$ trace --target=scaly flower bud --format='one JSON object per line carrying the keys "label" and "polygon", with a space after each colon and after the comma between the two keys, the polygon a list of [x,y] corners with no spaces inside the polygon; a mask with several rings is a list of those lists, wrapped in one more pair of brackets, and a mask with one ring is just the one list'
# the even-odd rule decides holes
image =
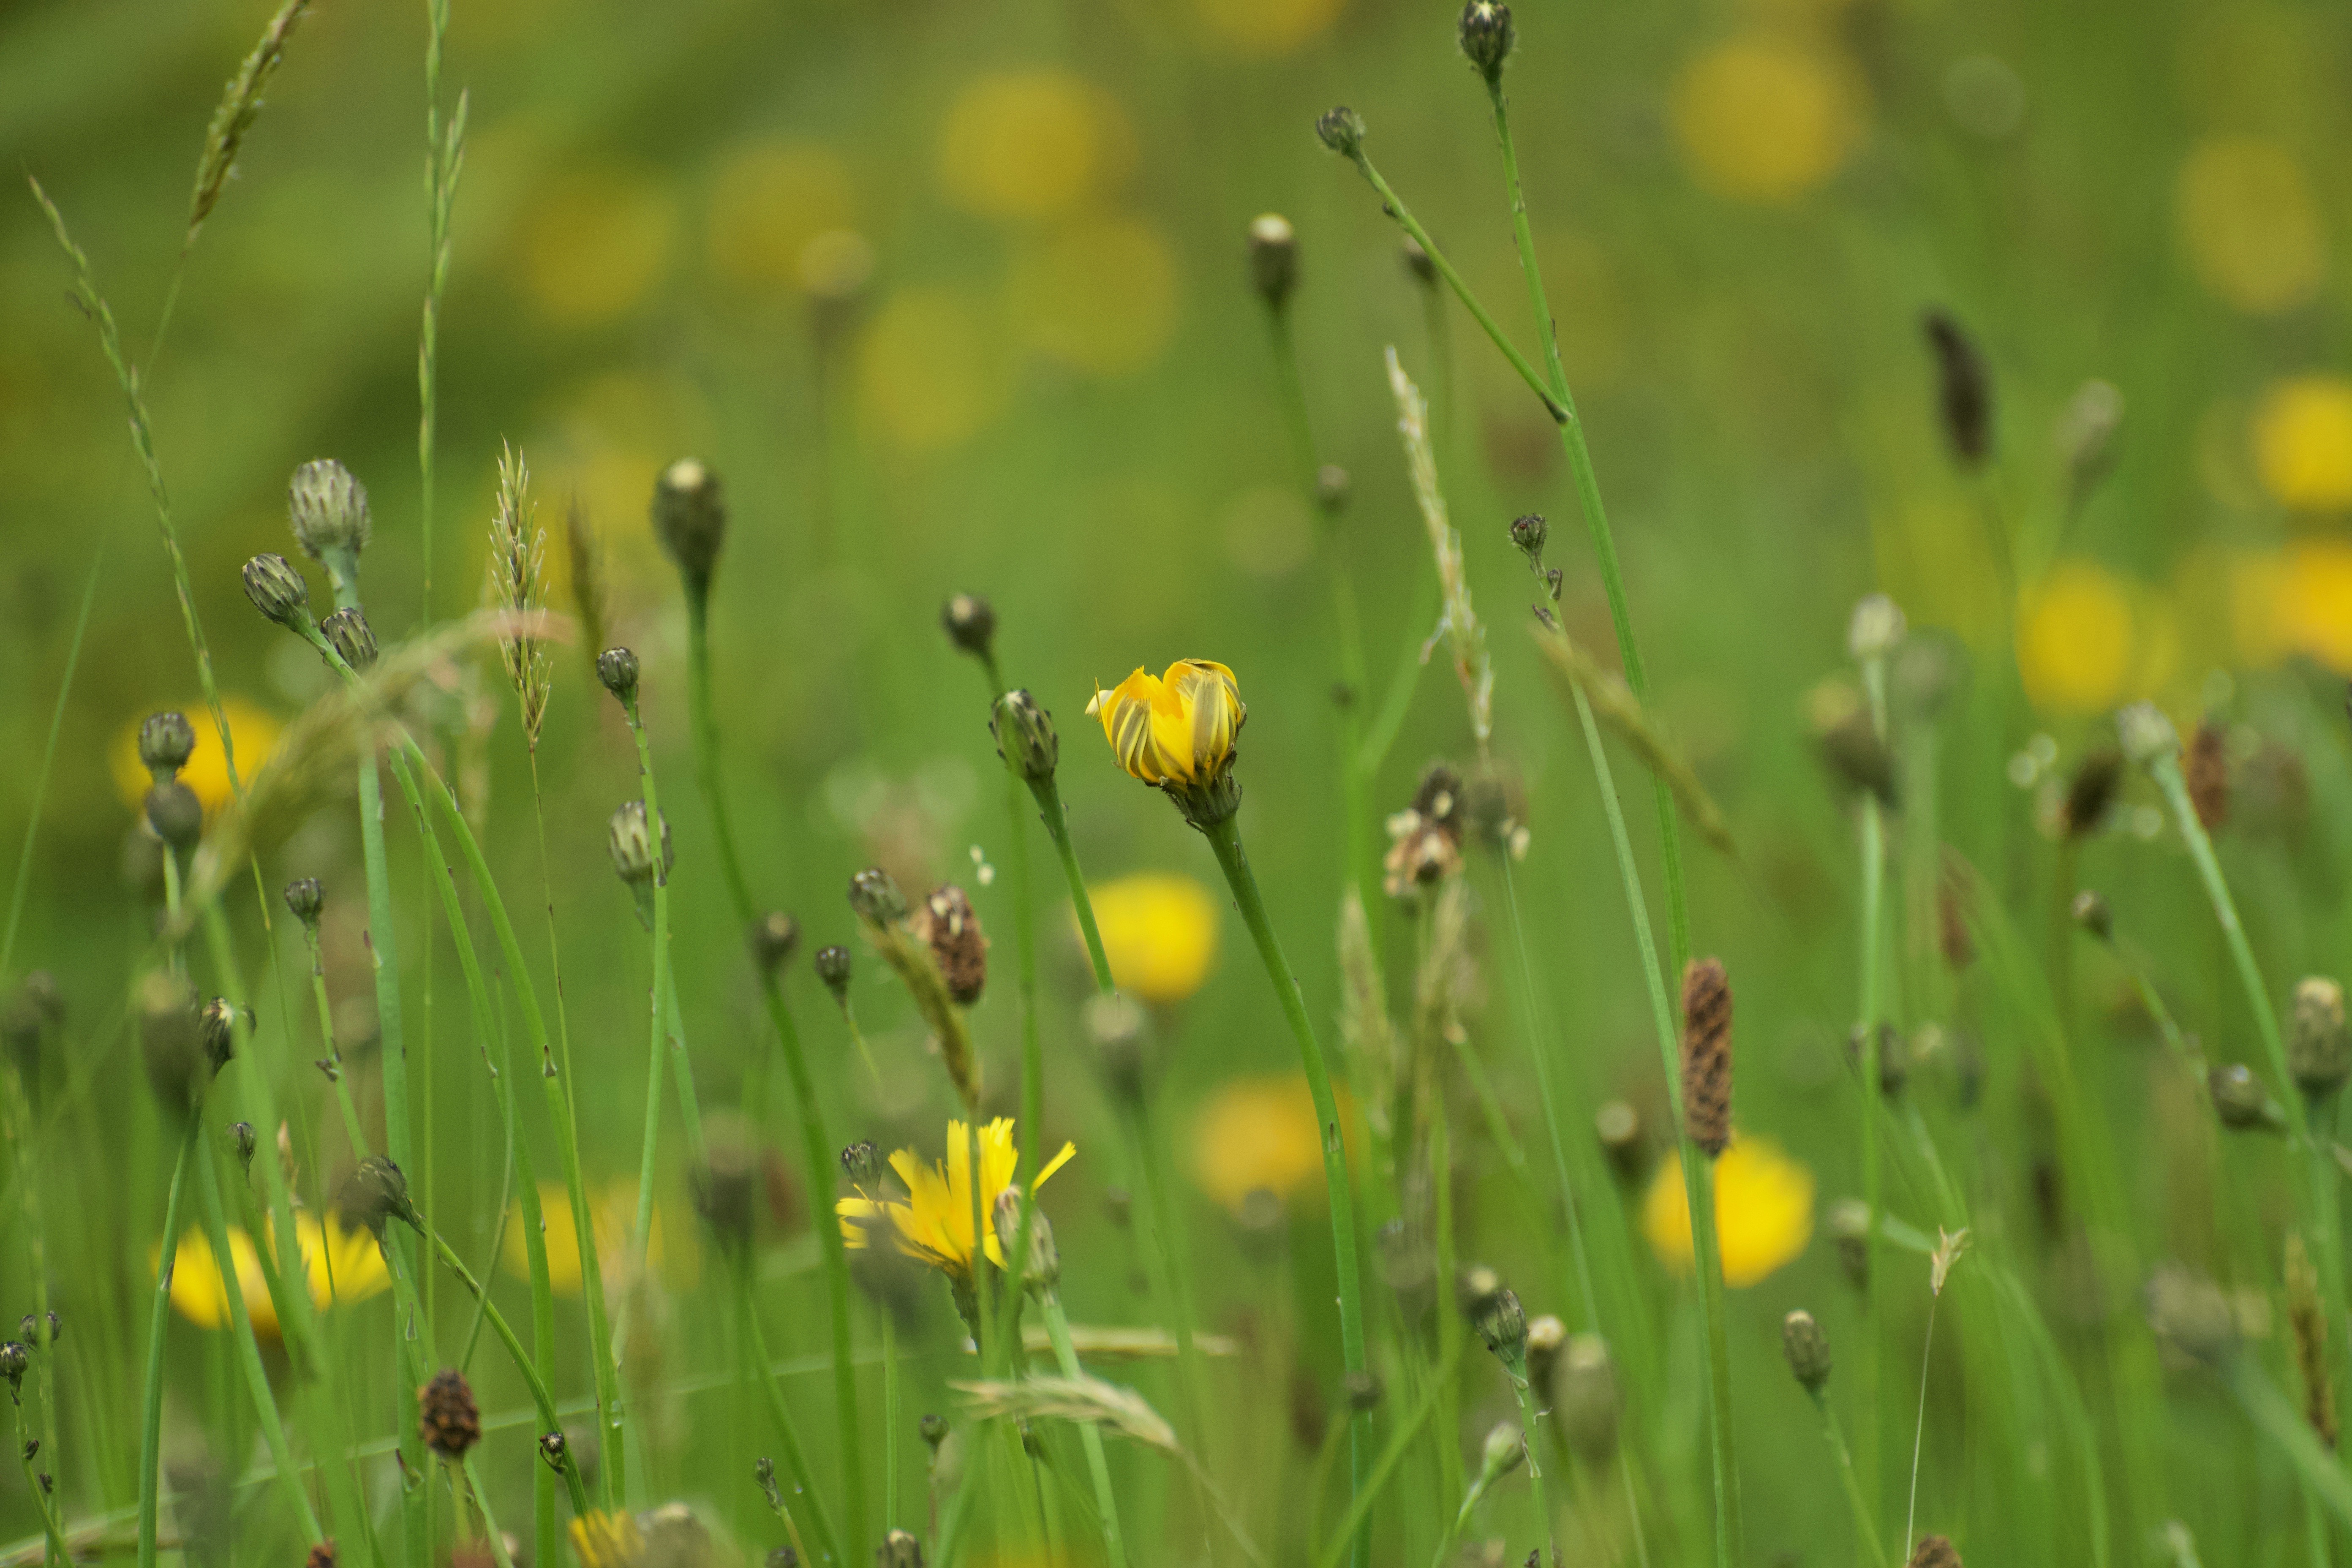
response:
{"label": "scaly flower bud", "polygon": [[142,723],[137,736],[138,757],[157,784],[168,782],[185,766],[196,744],[194,729],[184,715],[173,710],[152,714]]}
{"label": "scaly flower bud", "polygon": [[1827,1339],[1811,1313],[1801,1310],[1789,1312],[1783,1322],[1783,1350],[1789,1364],[1798,1382],[1810,1392],[1818,1392],[1831,1376],[1832,1362]]}
{"label": "scaly flower bud", "polygon": [[[624,881],[635,886],[651,883],[656,876],[655,853],[643,800],[629,800],[614,810],[608,823],[609,847],[615,870]],[[666,817],[661,826],[660,873],[664,881],[674,861],[674,848]]]}
{"label": "scaly flower bud", "polygon": [[856,872],[849,883],[848,900],[853,912],[866,924],[881,927],[894,926],[908,917],[908,906],[904,894],[889,873],[877,866]]}
{"label": "scaly flower bud", "polygon": [[30,1354],[26,1345],[14,1340],[0,1343],[0,1377],[5,1377],[9,1384],[13,1394],[19,1389],[21,1381],[30,1365]]}
{"label": "scaly flower bud", "polygon": [[310,622],[308,585],[300,572],[280,553],[262,553],[250,558],[243,568],[243,582],[249,599],[266,618],[291,629],[298,629]]}
{"label": "scaly flower bud", "polygon": [[834,996],[837,1004],[845,1006],[854,962],[852,951],[845,945],[834,944],[817,950],[813,962],[816,974]]}
{"label": "scaly flower bud", "polygon": [[872,1140],[863,1140],[846,1146],[840,1153],[840,1163],[853,1187],[862,1191],[871,1190],[877,1183],[882,1164],[878,1147]]}
{"label": "scaly flower bud", "polygon": [[994,613],[988,600],[975,594],[956,594],[948,599],[941,609],[941,624],[954,647],[985,663],[992,658],[992,639],[996,625]]}
{"label": "scaly flower bud", "polygon": [[382,1242],[387,1220],[399,1219],[421,1230],[404,1175],[395,1163],[382,1155],[371,1155],[361,1161],[338,1194],[335,1205],[346,1218],[364,1226]]}
{"label": "scaly flower bud", "polygon": [[1524,1435],[1517,1420],[1500,1421],[1491,1428],[1483,1444],[1479,1487],[1488,1488],[1517,1468],[1526,1458]]}
{"label": "scaly flower bud", "polygon": [[230,1124],[227,1130],[232,1146],[236,1153],[242,1167],[248,1173],[257,1144],[255,1130],[249,1121],[241,1121]]}
{"label": "scaly flower bud", "polygon": [[1053,779],[1058,763],[1058,739],[1049,712],[1025,689],[1014,689],[999,698],[992,711],[991,727],[1001,757],[1017,775],[1034,784]]}
{"label": "scaly flower bud", "polygon": [[1515,27],[1509,7],[1496,0],[1467,0],[1458,23],[1458,39],[1461,49],[1490,86],[1497,85],[1505,65],[1516,44]]}
{"label": "scaly flower bud", "polygon": [[2347,1035],[2345,998],[2342,986],[2330,977],[2312,976],[2300,981],[2294,988],[2287,1051],[2290,1073],[2305,1094],[2315,1101],[2338,1089],[2352,1074],[2352,1035]]}
{"label": "scaly flower bud", "polygon": [[664,549],[678,568],[691,598],[705,597],[725,537],[727,520],[718,477],[700,460],[687,457],[673,463],[659,476],[651,507],[652,524]]}
{"label": "scaly flower bud", "polygon": [[1490,1350],[1507,1366],[1517,1370],[1523,1363],[1528,1330],[1524,1310],[1515,1292],[1505,1287],[1491,1294],[1472,1319],[1472,1326]]}
{"label": "scaly flower bud", "polygon": [[635,701],[639,681],[640,668],[637,656],[629,648],[618,647],[604,650],[596,657],[595,667],[600,681],[613,696],[625,705]]}
{"label": "scaly flower bud", "polygon": [[212,1076],[198,1029],[199,1000],[192,985],[183,977],[154,970],[140,981],[138,1030],[142,1058],[152,1088],[170,1110],[185,1111],[200,1101]]}
{"label": "scaly flower bud", "polygon": [[306,878],[289,882],[284,890],[284,899],[289,909],[306,928],[316,930],[323,907],[323,889],[318,879]]}
{"label": "scaly flower bud", "polygon": [[1253,284],[1268,307],[1280,310],[1296,286],[1297,275],[1297,248],[1296,233],[1289,220],[1278,214],[1265,213],[1251,221],[1246,234]]}
{"label": "scaly flower bud", "polygon": [[1549,537],[1548,521],[1541,515],[1530,513],[1517,517],[1509,525],[1510,541],[1527,558],[1532,565],[1540,566]]}
{"label": "scaly flower bud", "polygon": [[538,1447],[541,1457],[553,1471],[562,1472],[568,1462],[568,1440],[564,1433],[559,1430],[543,1433],[539,1439]]}
{"label": "scaly flower bud", "polygon": [[329,563],[331,571],[349,570],[349,565],[330,557],[348,557],[351,565],[370,542],[372,528],[365,488],[340,462],[328,458],[307,463],[295,471],[289,488],[289,517],[295,538],[310,558]]}
{"label": "scaly flower bud", "polygon": [[[1051,1224],[1042,1209],[1033,1205],[1030,1219],[1030,1244],[1028,1259],[1023,1270],[1024,1283],[1031,1289],[1052,1290],[1060,1279],[1059,1258]],[[992,1219],[1000,1250],[1008,1260],[1013,1257],[1019,1238],[1023,1194],[1019,1186],[1009,1186],[997,1194]]]}
{"label": "scaly flower bud", "polygon": [[144,799],[144,816],[155,837],[177,851],[193,847],[201,837],[205,820],[202,803],[188,785],[172,779],[151,788]]}
{"label": "scaly flower bud", "polygon": [[198,1040],[207,1063],[215,1076],[233,1058],[236,1009],[226,998],[215,996],[205,1005],[198,1015]]}
{"label": "scaly flower bud", "polygon": [[800,927],[793,917],[782,911],[771,911],[754,921],[750,933],[750,947],[756,965],[763,974],[772,974],[789,962],[800,941]]}
{"label": "scaly flower bud", "polygon": [[1350,108],[1343,105],[1334,107],[1318,119],[1315,128],[1318,137],[1328,150],[1352,159],[1360,157],[1367,128],[1360,115]]}
{"label": "scaly flower bud", "polygon": [[336,611],[320,624],[320,629],[332,649],[354,673],[364,674],[374,667],[380,658],[377,641],[362,607],[352,605]]}

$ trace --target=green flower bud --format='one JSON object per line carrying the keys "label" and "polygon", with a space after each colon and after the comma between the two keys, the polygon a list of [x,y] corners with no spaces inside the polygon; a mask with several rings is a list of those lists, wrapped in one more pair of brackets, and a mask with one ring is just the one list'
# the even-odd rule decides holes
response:
{"label": "green flower bud", "polygon": [[213,1076],[198,1026],[199,1000],[192,985],[183,977],[154,970],[140,982],[138,1031],[142,1058],[152,1088],[169,1110],[185,1111],[199,1102]]}
{"label": "green flower bud", "polygon": [[1289,221],[1279,214],[1265,213],[1252,220],[1247,230],[1248,255],[1253,285],[1268,306],[1280,310],[1296,286],[1297,275],[1297,249],[1295,230]]}
{"label": "green flower bud", "polygon": [[336,1206],[345,1217],[367,1228],[382,1242],[387,1220],[399,1219],[422,1231],[422,1226],[410,1197],[407,1181],[397,1164],[383,1155],[371,1155],[362,1161],[339,1192]]}
{"label": "green flower bud", "polygon": [[2176,755],[2179,749],[2179,733],[2171,720],[2151,703],[2143,701],[2129,705],[2116,714],[2118,739],[2126,756],[2136,764],[2147,767],[2166,757]]}
{"label": "green flower bud", "polygon": [[266,618],[289,628],[299,628],[310,621],[308,584],[300,572],[281,554],[263,552],[249,559],[243,568],[243,582],[249,599]]}
{"label": "green flower bud", "polygon": [[243,1168],[248,1173],[257,1145],[256,1133],[251,1122],[240,1121],[230,1124],[227,1130],[231,1143]]}
{"label": "green flower bud", "polygon": [[1000,755],[1013,771],[1024,779],[1041,783],[1054,777],[1058,763],[1058,739],[1050,715],[1025,689],[1010,691],[998,700],[992,713],[991,729],[996,740]]}
{"label": "green flower bud", "polygon": [[901,1528],[889,1531],[877,1554],[877,1568],[922,1568],[923,1559],[919,1542],[915,1536]]}
{"label": "green flower bud", "polygon": [[1463,52],[1490,85],[1497,83],[1505,65],[1516,44],[1515,27],[1509,7],[1496,0],[1467,0],[1458,22],[1458,42]]}
{"label": "green flower bud", "polygon": [[29,1347],[36,1350],[46,1347],[54,1347],[61,1339],[61,1321],[58,1312],[52,1310],[46,1313],[46,1332],[42,1314],[27,1313],[21,1318],[19,1325],[20,1339]]}
{"label": "green flower bud", "polygon": [[306,928],[316,930],[323,907],[323,889],[318,879],[306,878],[289,882],[284,890],[284,899],[289,909]]}
{"label": "green flower bud", "polygon": [[717,476],[701,461],[688,457],[673,463],[659,476],[652,505],[652,521],[660,543],[678,568],[691,595],[698,598],[705,595],[725,538],[727,519]]}
{"label": "green flower bud", "polygon": [[983,596],[959,593],[946,601],[941,613],[942,626],[954,647],[983,662],[991,658],[996,621],[992,607]]}
{"label": "green flower bud", "polygon": [[797,921],[783,911],[771,911],[754,921],[750,933],[750,945],[754,963],[762,974],[772,974],[786,963],[797,948],[801,934]]}
{"label": "green flower bud", "polygon": [[845,1006],[854,962],[851,951],[846,946],[833,944],[818,950],[813,961],[815,973],[840,1005]]}
{"label": "green flower bud", "polygon": [[1540,566],[1549,536],[1548,521],[1542,515],[1531,513],[1516,518],[1509,526],[1510,541],[1533,565]]}
{"label": "green flower bud", "polygon": [[215,1076],[233,1058],[237,1009],[226,997],[215,997],[205,1004],[198,1016],[198,1039],[207,1062]]}
{"label": "green flower bud", "polygon": [[1523,1432],[1517,1420],[1506,1420],[1498,1423],[1491,1428],[1483,1444],[1479,1483],[1482,1489],[1490,1487],[1520,1466],[1527,1457]]}
{"label": "green flower bud", "polygon": [[1855,606],[1849,623],[1849,653],[1859,662],[1885,658],[1904,638],[1908,626],[1904,613],[1888,595],[1874,593],[1863,598]]}
{"label": "green flower bud", "polygon": [[936,1413],[926,1413],[919,1419],[919,1429],[921,1438],[930,1448],[935,1456],[950,1433],[949,1423]]}
{"label": "green flower bud", "polygon": [[539,1437],[538,1449],[541,1457],[555,1472],[562,1473],[568,1462],[568,1440],[563,1432],[558,1430],[544,1433]]}
{"label": "green flower bud", "polygon": [[1352,159],[1360,156],[1367,128],[1361,117],[1350,108],[1341,105],[1333,108],[1318,119],[1315,129],[1318,137],[1328,150]]}
{"label": "green flower bud", "polygon": [[2231,1063],[2211,1068],[2208,1076],[2208,1086],[2217,1117],[2226,1127],[2235,1131],[2284,1131],[2285,1124],[2284,1110],[2271,1098],[2261,1079],[2244,1063]]}
{"label": "green flower bud", "polygon": [[856,873],[851,880],[847,898],[852,910],[863,922],[878,927],[893,926],[908,919],[910,909],[901,889],[887,871],[875,866]]}
{"label": "green flower bud", "polygon": [[0,1375],[8,1381],[13,1394],[18,1387],[30,1364],[30,1354],[26,1345],[14,1340],[0,1343]]}
{"label": "green flower bud", "polygon": [[2336,980],[2314,975],[2299,982],[2294,989],[2288,1047],[2289,1071],[2305,1093],[2315,1100],[2341,1088],[2352,1071],[2352,1035],[2347,1035],[2344,991]]}
{"label": "green flower bud", "polygon": [[158,839],[178,851],[193,847],[201,837],[204,826],[203,805],[193,791],[185,784],[173,780],[155,784],[145,796],[144,813],[148,825]]}
{"label": "green flower bud", "polygon": [[625,647],[614,647],[604,650],[596,657],[595,667],[600,681],[612,695],[625,705],[634,701],[638,688],[640,670],[638,658],[632,650]]}
{"label": "green flower bud", "polygon": [[138,753],[141,762],[150,772],[156,783],[167,782],[186,765],[195,745],[195,733],[186,718],[176,710],[155,713],[143,721],[138,732]]}
{"label": "green flower bud", "polygon": [[[615,870],[624,881],[635,886],[651,883],[656,876],[654,849],[643,800],[629,800],[614,810],[608,823],[609,847]],[[664,881],[674,860],[674,849],[666,818],[661,825],[661,872]]]}
{"label": "green flower bud", "polygon": [[846,1146],[840,1153],[840,1163],[853,1187],[862,1191],[871,1190],[878,1181],[882,1164],[878,1147],[872,1140],[863,1140]]}
{"label": "green flower bud", "polygon": [[368,546],[373,532],[365,488],[339,462],[331,458],[310,461],[296,470],[289,488],[289,511],[292,532],[301,547],[312,559],[326,562],[334,554],[354,558]]}
{"label": "green flower bud", "polygon": [[1510,1367],[1523,1363],[1528,1335],[1527,1320],[1519,1300],[1512,1290],[1505,1287],[1489,1295],[1472,1319],[1472,1325],[1491,1352]]}
{"label": "green flower bud", "polygon": [[352,605],[336,611],[320,624],[320,629],[332,649],[354,673],[364,674],[374,667],[380,658],[377,641],[362,607]]}
{"label": "green flower bud", "polygon": [[1829,1379],[1833,1363],[1827,1340],[1812,1314],[1801,1310],[1790,1311],[1783,1322],[1783,1352],[1795,1379],[1810,1392],[1818,1392]]}

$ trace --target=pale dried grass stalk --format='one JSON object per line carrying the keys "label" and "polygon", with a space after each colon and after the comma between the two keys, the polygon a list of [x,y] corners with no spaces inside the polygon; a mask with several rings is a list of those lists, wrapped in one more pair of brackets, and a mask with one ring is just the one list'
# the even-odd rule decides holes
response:
{"label": "pale dried grass stalk", "polygon": [[1493,668],[1483,626],[1472,606],[1460,534],[1451,524],[1439,484],[1429,429],[1427,402],[1402,369],[1393,346],[1384,351],[1388,377],[1399,408],[1399,424],[1416,498],[1430,540],[1444,595],[1440,623],[1422,650],[1424,663],[1441,638],[1447,642],[1468,705],[1472,731],[1483,762],[1488,758],[1492,727]]}
{"label": "pale dried grass stalk", "polygon": [[1727,818],[1689,764],[1620,677],[1601,666],[1557,623],[1536,622],[1533,635],[1558,679],[1582,688],[1598,718],[1622,738],[1654,773],[1664,780],[1685,816],[1712,847],[1727,855],[1738,853]]}
{"label": "pale dried grass stalk", "polygon": [[202,226],[224,194],[243,142],[262,107],[261,95],[282,61],[285,48],[298,23],[310,8],[310,0],[286,0],[266,28],[260,39],[229,83],[208,127],[193,192],[184,249],[193,247]]}
{"label": "pale dried grass stalk", "polygon": [[972,1414],[979,1419],[1056,1420],[1107,1427],[1171,1455],[1182,1453],[1172,1426],[1132,1390],[1089,1377],[1035,1376],[1017,1382],[991,1381],[955,1383],[950,1385],[965,1395]]}
{"label": "pale dried grass stalk", "polygon": [[499,646],[508,678],[517,692],[528,744],[534,752],[539,742],[551,693],[551,659],[545,641],[531,629],[546,603],[544,531],[535,526],[527,460],[509,447],[501,453],[497,504],[491,525],[488,595],[492,608],[510,614],[509,630],[501,636]]}

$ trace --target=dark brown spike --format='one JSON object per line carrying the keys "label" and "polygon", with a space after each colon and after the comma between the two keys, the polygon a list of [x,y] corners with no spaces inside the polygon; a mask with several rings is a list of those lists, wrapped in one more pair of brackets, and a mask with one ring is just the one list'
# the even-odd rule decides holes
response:
{"label": "dark brown spike", "polygon": [[2224,731],[2221,725],[2210,718],[2200,722],[2183,751],[2182,766],[2188,793],[2200,823],[2208,834],[2217,832],[2227,821],[2230,800],[2230,785]]}
{"label": "dark brown spike", "polygon": [[1938,309],[1927,313],[1922,325],[1937,363],[1938,409],[1948,446],[1963,468],[1980,467],[1991,452],[1993,418],[1991,374],[1980,349],[1955,317]]}
{"label": "dark brown spike", "polygon": [[1711,1158],[1718,1156],[1728,1144],[1731,1126],[1732,1068],[1732,998],[1726,970],[1719,960],[1711,957],[1691,961],[1685,967],[1682,985],[1684,1028],[1682,1047],[1682,1092],[1685,1128],[1689,1138]]}
{"label": "dark brown spike", "polygon": [[1948,1538],[1941,1535],[1929,1535],[1921,1538],[1909,1560],[1908,1568],[1963,1568],[1961,1558]]}

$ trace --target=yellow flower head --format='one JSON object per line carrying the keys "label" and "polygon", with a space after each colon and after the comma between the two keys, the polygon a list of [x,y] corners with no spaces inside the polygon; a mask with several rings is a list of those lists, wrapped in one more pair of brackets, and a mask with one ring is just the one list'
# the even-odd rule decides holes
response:
{"label": "yellow flower head", "polygon": [[[226,762],[220,747],[218,731],[205,703],[200,699],[179,708],[189,721],[197,742],[179,779],[194,793],[209,816],[233,798]],[[278,719],[243,698],[229,694],[221,700],[235,751],[235,760],[239,780],[248,785],[275,749],[282,729]],[[153,781],[139,757],[137,734],[148,713],[141,712],[121,729],[108,749],[110,770],[122,801],[136,809],[143,801]]]}
{"label": "yellow flower head", "polygon": [[[1725,1283],[1737,1288],[1757,1284],[1801,1255],[1811,1238],[1815,1180],[1809,1168],[1790,1159],[1769,1140],[1737,1138],[1714,1163],[1716,1216]],[[1643,1201],[1643,1229],[1654,1252],[1671,1270],[1686,1274],[1693,1267],[1694,1249],[1686,1193],[1678,1162],[1663,1162]]]}
{"label": "yellow flower head", "polygon": [[1171,873],[1143,873],[1091,887],[1089,896],[1113,977],[1122,989],[1149,1003],[1169,1006],[1189,998],[1200,988],[1213,963],[1218,945],[1218,905],[1207,888],[1191,878]]}
{"label": "yellow flower head", "polygon": [[[637,1188],[635,1178],[618,1178],[590,1189],[589,1208],[601,1275],[608,1293],[625,1289],[635,1260],[635,1230]],[[539,1184],[544,1245],[551,1289],[556,1295],[577,1299],[582,1293],[583,1277],[577,1235],[566,1185],[557,1181]],[[665,1204],[655,1203],[644,1262],[675,1292],[691,1289],[699,1279],[700,1253],[690,1227],[673,1238],[665,1218]],[[511,1206],[501,1243],[501,1265],[511,1278],[529,1279],[529,1254],[523,1211],[519,1201]]]}
{"label": "yellow flower head", "polygon": [[2208,139],[2193,148],[2179,171],[2176,185],[2175,214],[2179,241],[2196,277],[2215,296],[2240,311],[2272,315],[2306,303],[2326,285],[2327,269],[2326,232],[2311,182],[2290,148],[2264,138],[2233,135]]}
{"label": "yellow flower head", "polygon": [[[1237,1214],[1251,1193],[1264,1188],[1284,1200],[1320,1184],[1324,1174],[1323,1145],[1319,1121],[1303,1073],[1242,1076],[1223,1084],[1196,1114],[1192,1128],[1194,1180],[1210,1197]],[[1342,1093],[1340,1103],[1343,1130],[1353,1121]]]}
{"label": "yellow flower head", "polygon": [[[308,1212],[296,1215],[296,1233],[310,1298],[318,1309],[364,1300],[388,1289],[389,1280],[381,1249],[366,1229],[348,1229],[332,1215],[323,1223]],[[174,1309],[192,1323],[208,1330],[223,1328],[232,1321],[226,1283],[206,1236],[193,1228],[182,1237],[172,1268],[170,1298]],[[277,1338],[280,1328],[254,1241],[242,1228],[231,1228],[227,1234],[231,1262],[254,1329],[263,1338]],[[151,1264],[161,1267],[161,1244],[151,1249]]]}
{"label": "yellow flower head", "polygon": [[1747,202],[1772,204],[1794,201],[1823,184],[1843,165],[1861,138],[1863,113],[1850,69],[1838,56],[1805,42],[1765,34],[1729,38],[1706,49],[1683,66],[1673,89],[1671,113],[1686,157],[1699,183],[1720,195]]}
{"label": "yellow flower head", "polygon": [[[886,1222],[892,1227],[898,1250],[957,1279],[969,1279],[972,1268],[974,1209],[970,1130],[965,1122],[952,1120],[948,1125],[945,1164],[925,1165],[915,1149],[900,1149],[890,1157],[891,1167],[908,1190],[905,1200],[860,1194],[836,1204],[845,1243],[853,1248],[867,1246],[867,1232]],[[1011,1118],[998,1118],[980,1129],[981,1181],[978,1207],[984,1231],[981,1240],[989,1260],[1002,1267],[1004,1258],[991,1219],[997,1196],[1012,1185],[1020,1160]],[[1067,1142],[1036,1175],[1039,1186],[1075,1155],[1075,1145]]]}
{"label": "yellow flower head", "polygon": [[634,1517],[625,1512],[593,1510],[572,1518],[567,1530],[576,1557],[582,1568],[632,1568],[645,1557],[644,1540]]}
{"label": "yellow flower head", "polygon": [[2341,511],[2352,509],[2352,380],[2334,374],[2310,374],[2283,380],[2266,393],[2252,419],[2255,462],[2264,488],[2280,505],[2301,511]]}
{"label": "yellow flower head", "polygon": [[1139,668],[1109,692],[1097,689],[1086,712],[1100,719],[1121,767],[1134,778],[1157,786],[1205,784],[1224,773],[1234,758],[1234,742],[1247,716],[1233,671],[1222,664],[1202,659],[1179,659],[1159,679]]}

